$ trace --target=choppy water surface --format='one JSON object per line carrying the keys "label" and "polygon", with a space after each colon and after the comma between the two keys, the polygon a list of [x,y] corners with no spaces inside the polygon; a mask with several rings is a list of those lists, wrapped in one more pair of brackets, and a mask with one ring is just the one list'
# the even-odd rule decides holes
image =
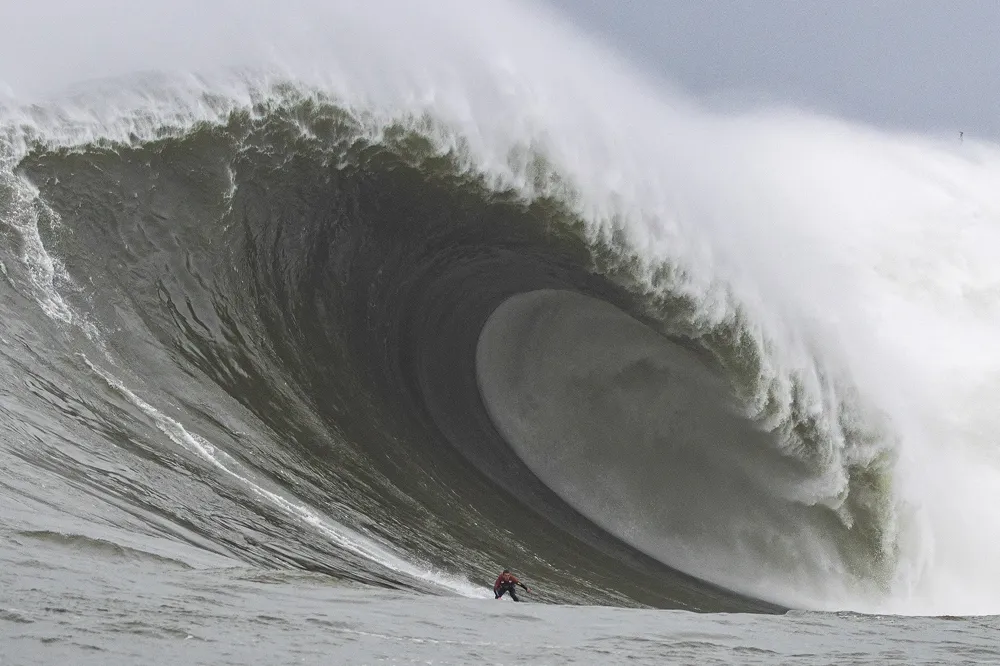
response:
{"label": "choppy water surface", "polygon": [[91,546],[38,535],[11,538],[12,545],[39,539],[50,541],[44,560],[24,559],[25,550],[5,551],[1,576],[4,594],[0,601],[0,660],[5,664],[237,664],[260,663],[291,664],[552,664],[585,663],[712,664],[994,664],[1000,657],[994,636],[1000,625],[996,618],[926,618],[799,612],[782,615],[714,614],[494,601],[484,590],[480,599],[374,589],[338,583],[322,575],[288,571],[263,571],[247,568],[194,568],[116,548]]}

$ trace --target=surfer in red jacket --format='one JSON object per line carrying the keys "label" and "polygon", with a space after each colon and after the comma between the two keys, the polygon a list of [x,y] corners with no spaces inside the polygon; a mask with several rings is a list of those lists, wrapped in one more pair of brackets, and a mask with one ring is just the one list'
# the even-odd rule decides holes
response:
{"label": "surfer in red jacket", "polygon": [[500,575],[496,580],[494,587],[495,598],[500,599],[504,594],[509,592],[513,601],[518,602],[519,600],[516,593],[516,586],[522,587],[527,593],[531,590],[510,573],[508,569],[504,569]]}

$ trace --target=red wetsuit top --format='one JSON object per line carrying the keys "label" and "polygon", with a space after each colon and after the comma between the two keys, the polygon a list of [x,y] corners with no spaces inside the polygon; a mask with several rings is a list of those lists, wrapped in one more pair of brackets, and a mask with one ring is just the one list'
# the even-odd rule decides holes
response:
{"label": "red wetsuit top", "polygon": [[519,585],[520,581],[516,577],[509,573],[501,573],[499,577],[496,580],[494,587],[495,592],[499,590],[501,586],[506,584],[513,585]]}

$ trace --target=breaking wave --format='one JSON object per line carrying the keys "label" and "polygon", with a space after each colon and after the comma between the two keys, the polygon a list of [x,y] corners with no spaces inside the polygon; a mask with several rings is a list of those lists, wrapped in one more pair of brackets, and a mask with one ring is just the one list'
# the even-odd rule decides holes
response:
{"label": "breaking wave", "polygon": [[[58,509],[81,518],[80,537],[107,543],[70,498],[83,494],[122,513],[111,521],[125,533],[143,530],[256,565],[304,567],[367,584],[478,594],[502,564],[526,572],[546,600],[729,610],[811,608],[987,610],[994,579],[971,581],[967,548],[997,549],[982,536],[993,517],[953,518],[990,495],[997,473],[988,388],[996,383],[997,247],[999,201],[989,185],[1000,170],[996,148],[968,143],[961,150],[784,112],[734,118],[714,115],[662,93],[556,26],[548,26],[546,45],[516,52],[445,29],[449,59],[413,37],[373,55],[371,43],[343,39],[326,58],[323,77],[270,68],[195,77],[152,74],[93,82],[71,97],[3,108],[0,232],[4,450],[17,464],[4,482],[10,494],[43,502],[42,477],[67,487]],[[960,351],[978,342],[983,352],[971,363]],[[562,52],[548,69],[530,58]]]}

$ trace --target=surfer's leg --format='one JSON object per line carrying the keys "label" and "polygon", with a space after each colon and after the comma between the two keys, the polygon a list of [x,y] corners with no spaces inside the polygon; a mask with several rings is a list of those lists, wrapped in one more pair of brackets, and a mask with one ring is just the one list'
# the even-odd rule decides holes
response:
{"label": "surfer's leg", "polygon": [[509,591],[511,597],[513,601],[518,602],[519,600],[515,590],[512,587]]}

